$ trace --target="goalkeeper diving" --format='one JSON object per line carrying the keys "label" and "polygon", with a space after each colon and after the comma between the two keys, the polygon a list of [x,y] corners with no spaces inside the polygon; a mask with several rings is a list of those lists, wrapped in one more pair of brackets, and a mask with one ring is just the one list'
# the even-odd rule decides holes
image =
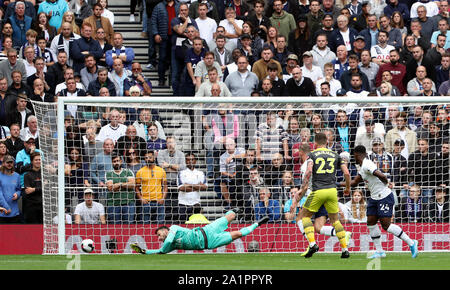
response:
{"label": "goalkeeper diving", "polygon": [[164,242],[160,249],[152,250],[146,250],[135,244],[130,245],[135,252],[143,254],[165,254],[175,250],[198,250],[213,249],[230,244],[230,243],[251,233],[259,226],[269,221],[269,217],[265,216],[250,226],[242,228],[239,230],[230,232],[226,231],[230,222],[234,220],[239,209],[234,209],[227,212],[224,216],[205,226],[189,229],[174,225],[169,228],[165,226],[158,227],[155,232],[160,242]]}

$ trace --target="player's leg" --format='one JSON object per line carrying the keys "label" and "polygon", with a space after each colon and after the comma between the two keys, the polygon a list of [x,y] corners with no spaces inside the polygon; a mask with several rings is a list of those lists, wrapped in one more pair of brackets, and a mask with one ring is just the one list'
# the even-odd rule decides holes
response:
{"label": "player's leg", "polygon": [[396,236],[402,240],[409,245],[413,259],[418,255],[418,240],[412,240],[402,229],[402,228],[395,224],[391,224],[391,220],[393,213],[395,203],[394,199],[394,195],[392,193],[383,199],[378,201],[378,215],[382,228],[386,231]]}
{"label": "player's leg", "polygon": [[319,249],[318,245],[316,243],[314,233],[314,227],[311,219],[314,214],[314,212],[312,212],[304,207],[302,210],[303,214],[302,212],[301,226],[304,230],[303,231],[304,235],[307,239],[309,243],[308,249],[301,255],[307,258],[311,257],[314,253],[318,251]]}
{"label": "player's leg", "polygon": [[402,228],[395,224],[391,223],[391,217],[386,217],[384,218],[380,218],[380,222],[381,224],[383,229],[392,234],[396,236],[402,240],[406,243],[407,243],[410,248],[412,255],[413,258],[417,257],[418,253],[418,241],[416,240],[412,240],[402,229]]}
{"label": "player's leg", "polygon": [[341,246],[342,252],[341,258],[349,258],[349,253],[347,247],[347,236],[346,232],[339,219],[339,208],[337,196],[337,189],[328,189],[324,195],[326,196],[326,200],[324,203],[325,209],[327,210],[330,221],[335,230],[336,235],[339,240]]}
{"label": "player's leg", "polygon": [[381,231],[377,223],[378,223],[378,218],[376,215],[370,214],[370,202],[369,200],[369,205],[367,209],[367,225],[369,232],[369,234],[375,247],[375,253],[368,257],[371,259],[378,258],[382,258],[386,257],[386,255],[383,249],[381,242]]}

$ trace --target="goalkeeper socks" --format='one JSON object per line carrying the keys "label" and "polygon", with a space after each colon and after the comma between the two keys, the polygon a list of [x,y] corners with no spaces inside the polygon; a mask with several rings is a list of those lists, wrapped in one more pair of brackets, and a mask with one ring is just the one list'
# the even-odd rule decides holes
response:
{"label": "goalkeeper socks", "polygon": [[335,236],[335,231],[334,227],[330,226],[323,226],[320,231],[320,234],[327,236]]}
{"label": "goalkeeper socks", "polygon": [[375,248],[377,252],[382,252],[383,250],[381,242],[381,231],[378,225],[376,223],[375,225],[367,226],[368,227],[370,236],[374,244]]}
{"label": "goalkeeper socks", "polygon": [[258,223],[255,223],[247,227],[243,228],[239,230],[242,234],[243,237],[249,234],[255,230],[258,226]]}
{"label": "goalkeeper socks", "polygon": [[304,230],[305,235],[310,245],[311,246],[315,244],[314,227],[312,223],[311,218],[305,217],[306,218],[302,218],[302,222]]}
{"label": "goalkeeper socks", "polygon": [[346,234],[345,230],[342,225],[340,221],[339,220],[332,224],[336,232],[336,236],[338,237],[342,250],[348,249],[347,248],[346,240],[345,238]]}
{"label": "goalkeeper socks", "polygon": [[398,226],[394,224],[390,224],[390,225],[387,230],[387,232],[391,233],[396,236],[402,240],[410,246],[412,246],[414,243],[412,239],[410,239],[408,235]]}

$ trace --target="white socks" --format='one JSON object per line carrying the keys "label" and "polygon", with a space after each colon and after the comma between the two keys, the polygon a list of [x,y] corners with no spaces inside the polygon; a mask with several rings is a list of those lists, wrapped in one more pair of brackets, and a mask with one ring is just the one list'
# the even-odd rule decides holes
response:
{"label": "white socks", "polygon": [[381,242],[381,231],[378,225],[376,224],[377,225],[368,226],[369,232],[369,234],[374,244],[375,248],[377,252],[382,252],[383,250]]}
{"label": "white socks", "polygon": [[[328,236],[335,236],[335,231],[334,227],[330,226],[323,226],[320,231],[320,234]],[[304,231],[303,224],[301,220],[300,219],[297,223],[297,225],[303,235],[304,235]]]}
{"label": "white socks", "polygon": [[387,232],[391,233],[396,236],[402,240],[410,246],[412,246],[414,243],[412,239],[410,239],[408,235],[398,226],[394,224],[390,224],[390,225],[387,230]]}

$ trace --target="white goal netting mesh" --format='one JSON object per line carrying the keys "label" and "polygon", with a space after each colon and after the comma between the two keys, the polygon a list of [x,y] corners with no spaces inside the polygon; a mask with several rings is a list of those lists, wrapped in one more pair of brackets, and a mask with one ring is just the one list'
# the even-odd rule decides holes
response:
{"label": "white goal netting mesh", "polygon": [[[33,102],[39,130],[39,145],[42,152],[43,200],[44,210],[44,253],[58,253],[58,188],[64,185],[65,229],[65,252],[78,249],[82,239],[94,239],[97,253],[130,253],[130,243],[136,242],[147,248],[158,249],[160,245],[154,232],[158,226],[175,224],[190,227],[219,218],[229,209],[238,207],[242,209],[229,229],[237,229],[268,214],[271,219],[269,223],[256,229],[252,234],[214,252],[301,252],[307,247],[307,241],[295,224],[295,216],[289,213],[291,190],[301,184],[301,167],[303,160],[298,148],[305,142],[314,150],[314,136],[319,132],[327,133],[328,147],[337,152],[346,160],[352,177],[356,176],[358,169],[351,151],[358,145],[365,145],[369,157],[388,178],[397,202],[392,221],[401,225],[404,231],[420,242],[419,250],[450,250],[450,216],[448,196],[449,180],[449,104],[402,104],[394,103],[372,104],[312,104],[288,104],[264,103],[253,104],[183,103],[94,103],[84,104],[80,97],[80,103],[67,104],[64,109],[64,152],[58,152],[57,119],[57,104]],[[346,230],[354,233],[349,246],[350,251],[369,251],[373,249],[366,225],[366,205],[370,194],[363,183],[347,196],[339,187],[340,219]],[[338,239],[333,235],[315,234],[320,247],[329,252],[340,251]],[[405,251],[409,248],[399,239],[383,231],[382,240],[387,251]],[[58,154],[64,154],[64,184],[57,184]],[[342,172],[337,172],[337,182],[343,181]]]}

